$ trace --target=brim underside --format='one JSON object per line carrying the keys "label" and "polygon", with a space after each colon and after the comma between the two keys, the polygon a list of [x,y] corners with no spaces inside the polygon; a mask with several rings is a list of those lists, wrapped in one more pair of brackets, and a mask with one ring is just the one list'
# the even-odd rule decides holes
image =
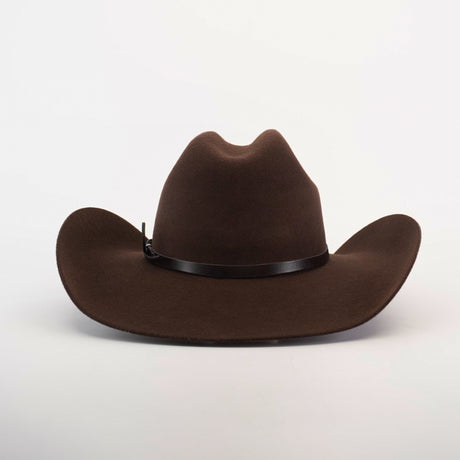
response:
{"label": "brim underside", "polygon": [[141,232],[116,214],[97,208],[84,208],[76,211],[67,218],[60,231],[57,243],[57,259],[60,276],[69,295],[77,307],[92,319],[111,327],[130,332],[154,337],[204,342],[209,341],[222,342],[255,341],[306,337],[345,330],[364,323],[382,310],[399,290],[409,273],[417,255],[421,237],[420,228],[416,221],[405,215],[390,215],[373,222],[350,238],[330,259],[327,264],[314,270],[258,279],[218,279],[186,274],[156,267],[143,258]]}

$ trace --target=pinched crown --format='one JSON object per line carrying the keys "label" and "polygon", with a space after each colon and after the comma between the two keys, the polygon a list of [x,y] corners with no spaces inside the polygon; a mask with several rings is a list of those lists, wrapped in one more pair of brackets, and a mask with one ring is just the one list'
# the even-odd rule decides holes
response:
{"label": "pinched crown", "polygon": [[275,130],[267,130],[257,137],[252,144],[244,146],[233,145],[227,142],[215,132],[206,132],[199,135],[190,142],[171,172],[163,188],[157,213],[151,246],[159,253],[173,258],[211,264],[260,264],[306,258],[322,253],[326,248],[320,200],[317,188],[304,171],[284,138]]}

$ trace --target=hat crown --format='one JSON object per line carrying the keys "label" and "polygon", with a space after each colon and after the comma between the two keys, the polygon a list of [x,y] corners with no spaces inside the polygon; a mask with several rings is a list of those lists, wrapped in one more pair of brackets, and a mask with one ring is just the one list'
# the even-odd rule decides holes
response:
{"label": "hat crown", "polygon": [[173,258],[209,264],[260,264],[299,259],[309,257],[322,253],[326,247],[320,200],[317,188],[305,172],[282,135],[273,129],[260,134],[251,145],[239,146],[228,143],[215,132],[206,132],[197,136],[189,143],[168,177],[161,195],[156,217],[152,241],[152,246],[156,252]]}

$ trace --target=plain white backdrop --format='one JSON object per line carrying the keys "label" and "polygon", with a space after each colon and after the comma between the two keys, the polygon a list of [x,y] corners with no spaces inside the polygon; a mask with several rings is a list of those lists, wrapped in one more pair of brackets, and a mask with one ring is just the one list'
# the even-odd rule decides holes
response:
{"label": "plain white backdrop", "polygon": [[[460,196],[458,191],[460,140],[459,2],[453,1],[149,1],[17,1],[2,1],[0,9],[0,194],[1,198],[0,381],[0,458],[5,459],[264,459],[458,459],[460,455],[460,290],[459,286]],[[306,170],[320,189],[329,248],[333,251],[364,225],[388,213],[407,213],[418,220],[424,233],[419,257],[404,287],[387,308],[371,322],[347,332],[301,341],[291,346],[241,347],[192,347],[166,344],[116,331],[92,321],[74,307],[61,285],[55,264],[55,240],[62,221],[75,209],[86,206],[104,207],[139,226],[144,219],[151,230],[163,181],[188,142],[202,131],[215,130],[233,144],[248,144],[266,128],[276,128],[284,135]]]}

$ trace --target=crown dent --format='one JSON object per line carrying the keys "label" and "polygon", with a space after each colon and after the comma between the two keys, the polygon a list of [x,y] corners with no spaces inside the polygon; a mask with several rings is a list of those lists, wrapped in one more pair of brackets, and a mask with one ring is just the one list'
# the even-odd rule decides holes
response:
{"label": "crown dent", "polygon": [[269,129],[261,133],[251,144],[245,145],[238,145],[230,143],[217,133],[213,131],[204,132],[195,137],[188,145],[184,151],[183,155],[191,155],[199,157],[209,155],[218,158],[237,161],[254,159],[262,155],[272,153],[280,154],[285,153],[294,156],[287,142],[279,132],[273,129]]}

